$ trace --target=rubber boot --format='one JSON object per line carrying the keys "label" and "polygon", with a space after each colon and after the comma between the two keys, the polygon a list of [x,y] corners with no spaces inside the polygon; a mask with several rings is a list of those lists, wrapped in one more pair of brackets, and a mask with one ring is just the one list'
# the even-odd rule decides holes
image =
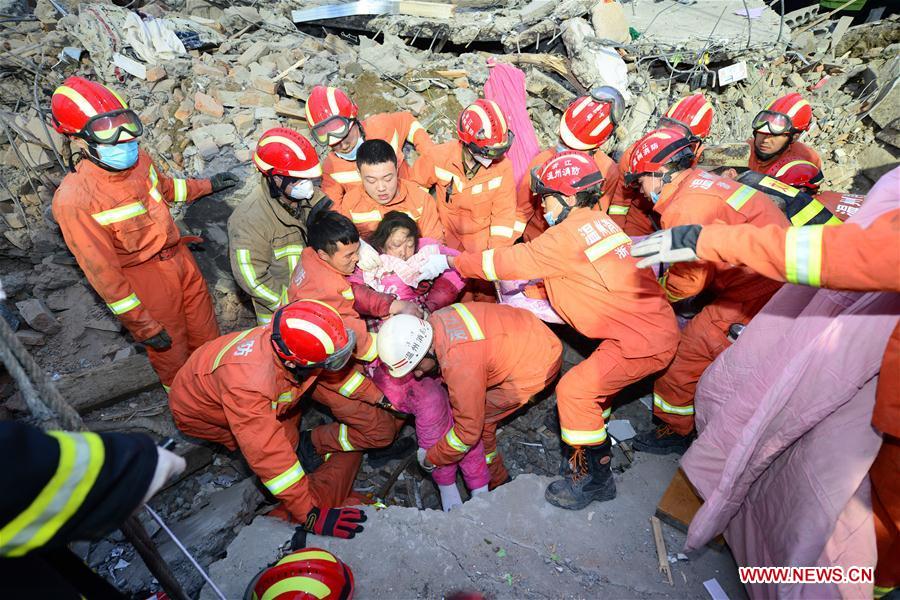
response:
{"label": "rubber boot", "polygon": [[440,493],[442,507],[444,512],[448,512],[454,508],[462,505],[462,499],[459,491],[455,483],[447,485],[437,485]]}
{"label": "rubber boot", "polygon": [[673,453],[680,454],[684,454],[689,447],[694,437],[693,433],[686,435],[681,435],[672,430],[670,426],[666,424],[661,424],[655,428],[638,433],[631,441],[633,449],[638,451],[661,455]]}
{"label": "rubber boot", "polygon": [[318,453],[313,443],[311,434],[313,430],[302,430],[300,433],[300,440],[296,452],[302,467],[305,473],[309,474],[315,471],[318,467],[322,465],[324,461],[323,457]]}
{"label": "rubber boot", "polygon": [[412,437],[408,436],[396,440],[389,446],[382,448],[366,451],[367,463],[373,468],[379,468],[396,459],[402,458],[413,452],[417,446]]}
{"label": "rubber boot", "polygon": [[471,496],[473,497],[481,494],[489,492],[488,485],[485,485],[471,490]]}
{"label": "rubber boot", "polygon": [[573,457],[573,471],[564,478],[553,482],[545,490],[545,499],[550,503],[561,508],[572,510],[581,510],[594,501],[608,501],[616,498],[616,485],[610,468],[611,458],[611,444],[608,440],[599,446],[576,448]]}

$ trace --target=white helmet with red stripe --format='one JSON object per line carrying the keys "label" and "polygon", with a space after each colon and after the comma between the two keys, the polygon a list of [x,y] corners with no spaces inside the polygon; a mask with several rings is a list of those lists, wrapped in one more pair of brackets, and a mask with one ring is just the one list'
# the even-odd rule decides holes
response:
{"label": "white helmet with red stripe", "polygon": [[689,130],[691,134],[699,138],[704,138],[709,135],[715,112],[711,104],[701,92],[679,100],[669,108],[664,117],[660,119],[659,127],[681,127]]}
{"label": "white helmet with red stripe", "polygon": [[313,88],[307,100],[305,110],[308,123],[314,138],[321,144],[333,145],[345,137],[354,123],[357,119],[359,111],[358,107],[345,92],[338,88],[318,85]]}
{"label": "white helmet with red stripe", "polygon": [[506,117],[495,101],[484,99],[480,99],[464,109],[459,116],[457,130],[458,138],[472,153],[494,159],[501,157],[510,147],[514,139],[513,132],[509,130]]}
{"label": "white helmet with red stripe", "polygon": [[259,171],[267,176],[276,175],[294,178],[314,179],[322,176],[322,169],[319,159],[311,142],[299,133],[291,129],[278,127],[268,130],[261,136],[253,156],[253,161]]}
{"label": "white helmet with red stripe", "polygon": [[379,358],[388,366],[390,375],[397,378],[403,377],[412,371],[422,360],[430,350],[433,338],[433,328],[428,322],[412,315],[399,314],[390,318],[383,323],[376,339],[377,349]]}
{"label": "white helmet with red stripe", "polygon": [[592,91],[590,95],[577,98],[566,108],[560,120],[559,131],[560,138],[565,145],[574,150],[589,151],[600,147],[612,134],[624,108],[624,101],[619,93],[613,87],[604,86]]}

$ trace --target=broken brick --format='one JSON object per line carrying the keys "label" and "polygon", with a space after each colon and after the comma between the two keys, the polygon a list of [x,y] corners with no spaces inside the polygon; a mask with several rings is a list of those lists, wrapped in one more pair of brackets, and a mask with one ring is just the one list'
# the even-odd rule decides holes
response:
{"label": "broken brick", "polygon": [[255,41],[240,55],[237,61],[240,64],[246,66],[254,62],[257,62],[259,58],[263,56],[268,50],[268,44],[263,41]]}
{"label": "broken brick", "polygon": [[194,98],[194,105],[195,109],[202,113],[218,118],[223,116],[225,107],[211,96],[200,92],[196,92]]}
{"label": "broken brick", "polygon": [[18,302],[17,301],[16,306],[21,316],[30,327],[35,330],[43,333],[52,334],[58,333],[63,328],[50,310],[42,300],[33,298]]}
{"label": "broken brick", "polygon": [[151,68],[147,69],[146,74],[146,78],[148,82],[155,82],[164,79],[167,75],[165,68],[160,65],[158,65]]}

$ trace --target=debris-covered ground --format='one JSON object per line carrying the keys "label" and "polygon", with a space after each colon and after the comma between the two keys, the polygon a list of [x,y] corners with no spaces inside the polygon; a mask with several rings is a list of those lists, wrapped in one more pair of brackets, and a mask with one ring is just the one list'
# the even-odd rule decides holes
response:
{"label": "debris-covered ground", "polygon": [[[67,157],[62,138],[46,126],[50,93],[70,74],[96,78],[117,90],[139,114],[146,129],[140,145],[174,176],[201,177],[228,169],[241,175],[244,186],[200,201],[177,216],[181,227],[206,239],[195,251],[214,298],[221,330],[232,331],[253,324],[252,310],[230,276],[225,225],[229,212],[256,183],[250,158],[256,139],[267,129],[280,124],[307,133],[303,102],[313,85],[326,84],[346,88],[364,113],[411,110],[437,141],[451,140],[459,111],[478,97],[494,61],[513,63],[526,72],[528,109],[542,146],[554,144],[560,113],[574,96],[602,83],[625,89],[630,105],[606,151],[620,152],[649,128],[675,99],[702,89],[717,110],[705,160],[723,166],[744,166],[751,118],[770,101],[789,91],[800,91],[813,106],[814,123],[803,139],[823,156],[826,189],[865,193],[900,157],[900,22],[896,15],[877,15],[865,25],[807,8],[782,16],[757,0],[637,1],[610,4],[588,0],[461,0],[418,8],[419,14],[338,15],[328,1],[240,3],[200,0],[114,3],[0,0],[0,275],[9,298],[0,310],[39,362],[84,415],[87,425],[94,430],[136,430],[179,439],[178,451],[189,458],[188,474],[152,501],[205,566],[221,558],[242,528],[267,509],[241,456],[179,438],[148,364],[86,281],[65,246],[49,210],[54,191],[64,175]],[[554,476],[559,466],[559,443],[553,395],[524,408],[500,429],[500,447],[512,475]],[[364,461],[356,489],[390,505],[438,510],[438,492],[410,461],[398,460],[376,468]],[[158,587],[120,533],[98,542],[78,545],[88,563],[131,594],[144,595]],[[188,590],[196,594],[202,582],[156,525],[142,518]],[[649,410],[637,400],[647,390],[635,389],[621,399],[614,417],[630,419],[637,430],[649,425]],[[0,373],[0,418],[23,417],[25,408],[8,377]],[[617,477],[628,479],[631,459],[616,450]],[[509,586],[509,595],[545,596],[545,590]],[[649,587],[608,588],[611,595],[636,595]],[[328,417],[310,406],[304,428]],[[432,597],[447,591],[435,584],[417,591]],[[606,517],[626,512],[630,508],[621,502]],[[683,593],[695,595],[696,580]],[[567,365],[578,358],[567,349]],[[643,528],[632,535],[648,540]]]}

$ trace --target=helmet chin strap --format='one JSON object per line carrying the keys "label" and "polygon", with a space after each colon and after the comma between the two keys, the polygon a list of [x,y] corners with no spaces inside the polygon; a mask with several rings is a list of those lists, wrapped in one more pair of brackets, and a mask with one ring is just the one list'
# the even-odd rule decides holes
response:
{"label": "helmet chin strap", "polygon": [[561,194],[557,195],[554,195],[563,208],[556,220],[557,225],[564,221],[569,214],[573,207],[569,205]]}

